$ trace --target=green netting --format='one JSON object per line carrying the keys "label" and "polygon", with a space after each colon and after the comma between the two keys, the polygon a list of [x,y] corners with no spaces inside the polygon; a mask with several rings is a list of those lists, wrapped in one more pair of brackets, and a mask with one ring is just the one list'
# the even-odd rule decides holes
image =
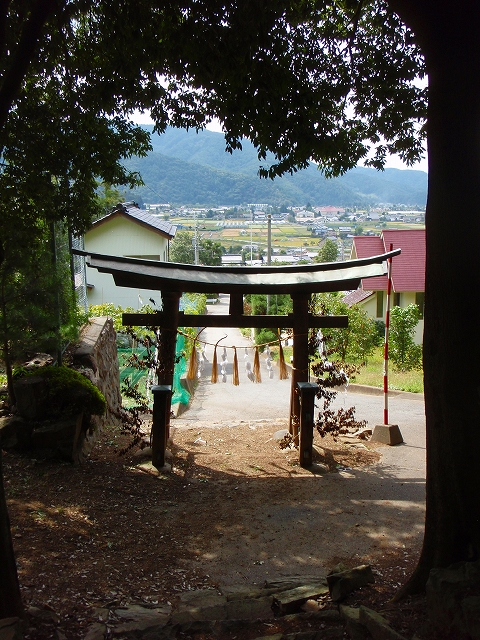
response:
{"label": "green netting", "polygon": [[176,362],[173,379],[173,389],[172,404],[177,403],[188,404],[190,394],[181,384],[181,377],[185,374],[187,365],[184,355],[185,343],[184,335],[178,334],[176,344]]}
{"label": "green netting", "polygon": [[[134,367],[129,364],[129,360],[132,354],[136,354],[139,359],[145,358],[148,350],[144,347],[136,348],[118,349],[118,354],[120,370],[120,384],[128,377],[132,385],[138,384],[140,391],[145,393],[148,374],[148,370],[141,370]],[[177,403],[187,404],[191,395],[181,384],[181,377],[186,373],[186,361],[183,355],[185,338],[178,334],[176,344],[176,362],[173,379],[173,387],[172,404]]]}
{"label": "green netting", "polygon": [[133,348],[123,349],[121,348],[117,349],[120,369],[120,380],[121,384],[128,376],[132,385],[139,383],[142,378],[147,377],[147,371],[138,369],[129,365],[127,360],[134,354],[136,354],[140,360],[147,355],[147,348],[142,347],[140,348]]}

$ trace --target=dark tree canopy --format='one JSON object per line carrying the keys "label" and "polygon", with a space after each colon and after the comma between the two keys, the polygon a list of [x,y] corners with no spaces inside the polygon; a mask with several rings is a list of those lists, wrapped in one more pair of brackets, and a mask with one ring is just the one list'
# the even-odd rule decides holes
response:
{"label": "dark tree canopy", "polygon": [[[271,167],[262,167],[262,175],[273,176],[305,166],[309,159],[314,159],[328,173],[342,173],[365,158],[371,145],[376,146],[376,152],[369,162],[376,167],[382,166],[387,153],[396,152],[409,163],[419,158],[423,133],[418,125],[426,116],[426,91],[417,87],[413,81],[424,74],[423,59],[411,33],[385,2],[342,2],[306,1],[293,3],[277,0],[269,3],[245,2],[218,3],[212,16],[213,3],[193,3],[185,11],[185,19],[178,25],[175,41],[178,45],[170,70],[176,73],[170,87],[177,89],[183,110],[188,109],[199,119],[205,114],[218,116],[226,128],[227,148],[239,148],[243,136],[250,138],[258,148],[261,160],[269,150],[275,154],[276,161]],[[185,121],[183,113],[177,120],[180,125]]]}

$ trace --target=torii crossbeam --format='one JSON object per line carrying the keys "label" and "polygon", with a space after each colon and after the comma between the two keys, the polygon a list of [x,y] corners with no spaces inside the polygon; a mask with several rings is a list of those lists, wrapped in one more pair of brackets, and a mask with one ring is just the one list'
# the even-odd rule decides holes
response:
{"label": "torii crossbeam", "polygon": [[[162,310],[153,314],[123,314],[123,324],[133,326],[157,326],[162,328],[159,349],[159,360],[162,364],[158,385],[172,385],[175,354],[175,340],[178,327],[224,327],[293,328],[293,366],[290,411],[290,432],[297,438],[300,412],[297,383],[308,382],[308,328],[347,327],[347,316],[315,316],[307,312],[311,293],[339,291],[357,289],[361,280],[387,274],[386,261],[400,253],[400,248],[381,255],[344,262],[324,263],[311,265],[248,267],[217,267],[180,264],[95,254],[74,250],[76,254],[85,256],[87,264],[98,271],[112,274],[116,285],[126,287],[155,290],[162,294]],[[183,292],[214,293],[230,293],[230,315],[188,315],[179,311],[179,301]],[[256,293],[271,294],[279,293],[290,294],[293,301],[293,313],[286,316],[248,316],[243,313],[243,295]],[[152,432],[153,450],[153,464],[157,460],[164,460],[166,437],[158,438]],[[163,433],[168,437],[170,408],[167,402],[166,417]]]}

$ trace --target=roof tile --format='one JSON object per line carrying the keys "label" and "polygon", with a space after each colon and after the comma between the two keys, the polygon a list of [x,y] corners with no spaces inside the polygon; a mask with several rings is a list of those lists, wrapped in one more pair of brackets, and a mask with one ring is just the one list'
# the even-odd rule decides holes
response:
{"label": "roof tile", "polygon": [[122,204],[118,204],[113,211],[106,216],[96,221],[93,226],[104,222],[115,215],[122,214],[132,218],[143,224],[155,229],[172,238],[175,236],[176,231],[176,227],[167,221],[151,215],[147,211],[140,209],[135,203],[124,203]]}
{"label": "roof tile", "polygon": [[[391,244],[393,249],[401,248],[401,254],[392,260],[392,287],[395,292],[408,291],[420,292],[425,290],[425,260],[426,256],[425,243],[425,229],[407,229],[403,230],[393,229],[383,230],[381,236],[372,237],[364,236],[356,236],[353,240],[355,251],[358,258],[368,257],[381,254],[389,251]],[[387,276],[368,278],[368,291],[387,290]]]}

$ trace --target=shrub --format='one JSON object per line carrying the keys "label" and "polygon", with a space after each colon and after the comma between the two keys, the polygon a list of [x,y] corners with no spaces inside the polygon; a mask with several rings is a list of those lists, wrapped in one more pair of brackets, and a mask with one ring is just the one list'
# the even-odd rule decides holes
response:
{"label": "shrub", "polygon": [[342,294],[336,293],[323,293],[314,295],[312,300],[313,312],[322,315],[346,315],[348,319],[348,328],[326,328],[323,332],[325,340],[328,346],[330,356],[334,354],[337,359],[343,362],[350,362],[365,363],[372,353],[377,343],[378,337],[375,321],[368,316],[364,309],[357,305],[349,306],[342,300]]}
{"label": "shrub", "polygon": [[414,369],[418,369],[422,367],[422,346],[414,343],[414,337],[415,329],[420,318],[421,312],[419,308],[416,304],[411,304],[406,307],[395,307],[391,310],[390,315],[389,346],[389,355],[396,369],[400,371],[408,371]]}
{"label": "shrub", "polygon": [[255,341],[257,345],[264,345],[267,343],[271,343],[278,340],[278,335],[273,331],[269,329],[261,329],[255,337]]}

